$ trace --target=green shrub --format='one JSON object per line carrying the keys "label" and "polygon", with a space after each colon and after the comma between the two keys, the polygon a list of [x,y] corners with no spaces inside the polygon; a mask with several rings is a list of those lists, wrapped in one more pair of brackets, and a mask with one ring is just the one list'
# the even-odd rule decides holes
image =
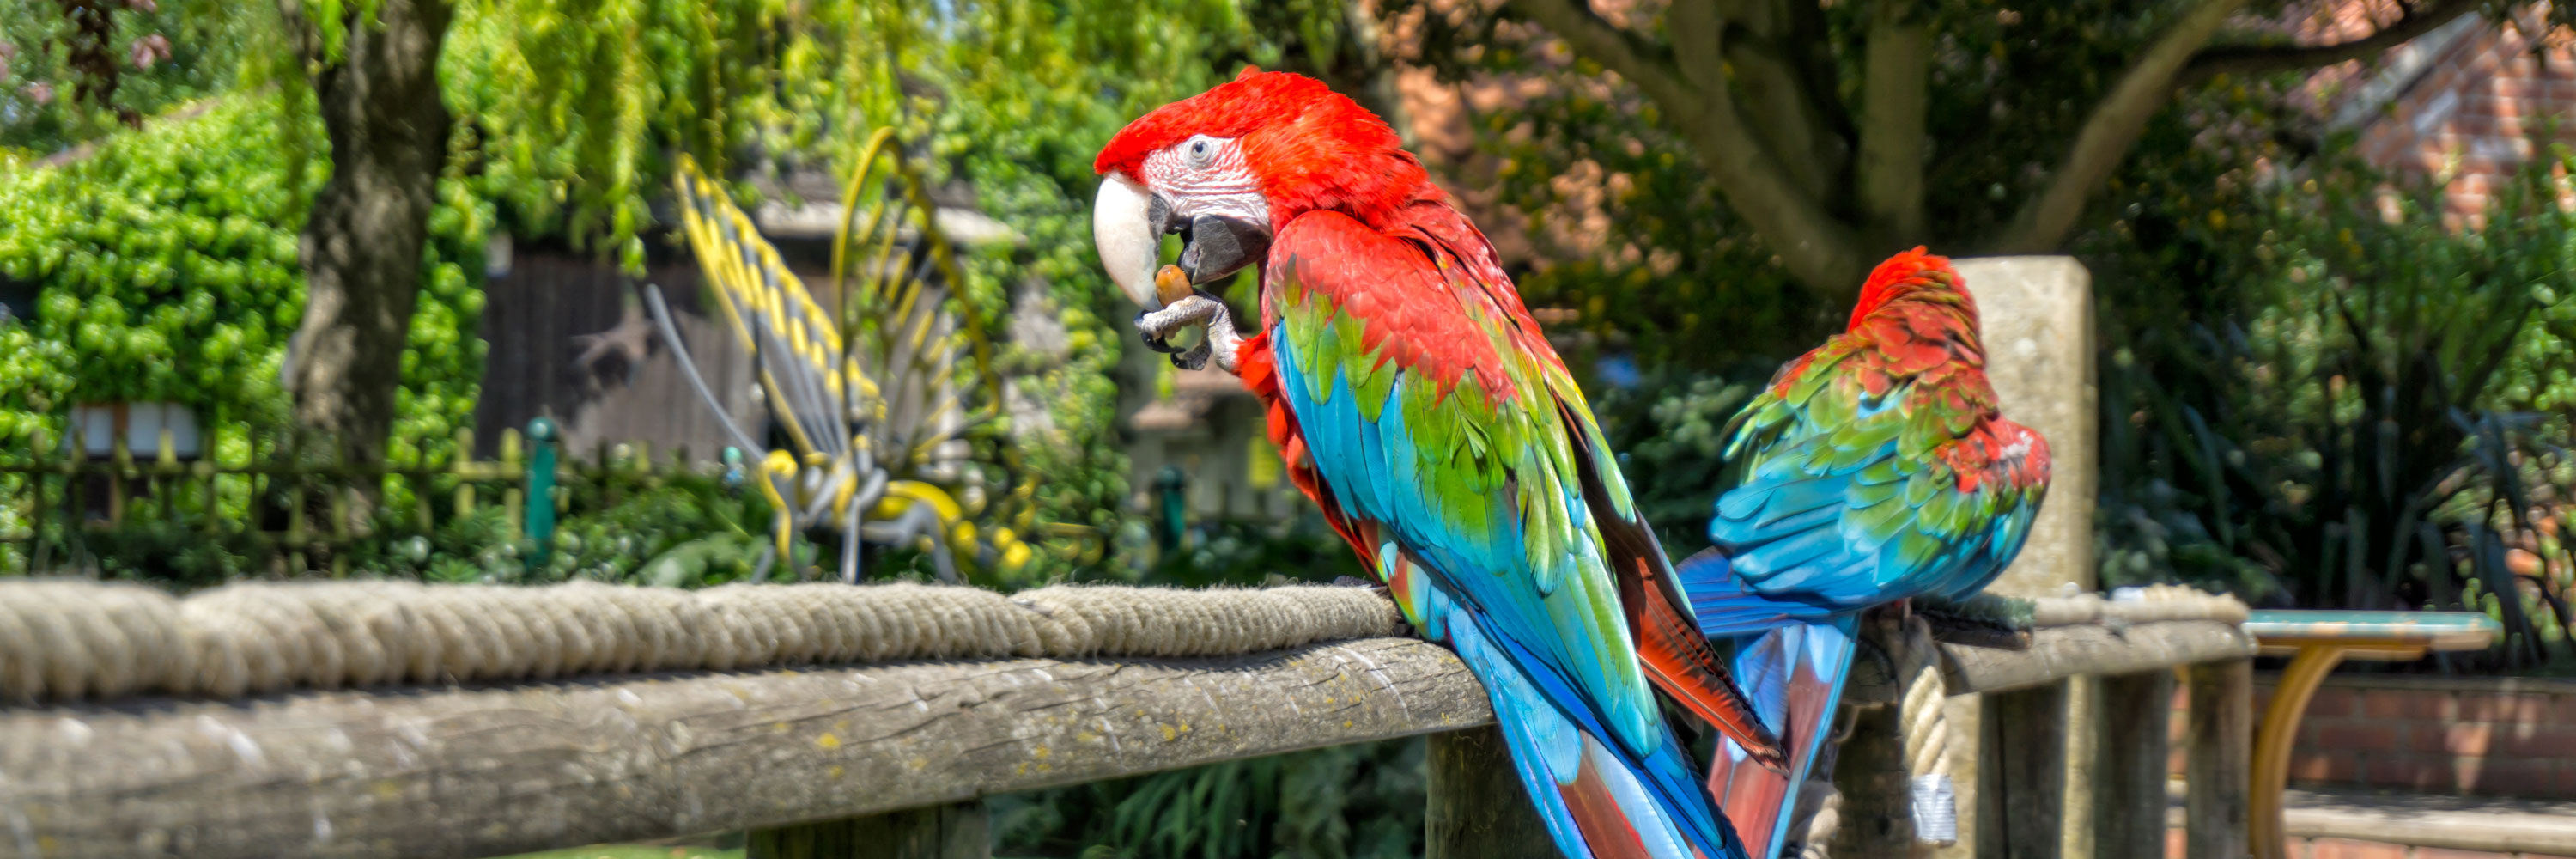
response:
{"label": "green shrub", "polygon": [[[304,306],[298,246],[305,205],[328,168],[320,163],[299,169],[274,96],[236,95],[197,116],[107,138],[93,155],[55,168],[13,171],[0,180],[0,280],[35,297],[0,324],[0,345],[37,344],[0,350],[0,447],[23,456],[32,431],[43,427],[59,440],[65,409],[79,401],[173,401],[194,408],[210,431],[213,454],[229,463],[249,457],[254,426],[282,426],[288,405],[279,370]],[[446,452],[456,428],[469,423],[485,350],[479,338],[481,255],[491,207],[467,196],[455,181],[442,181],[422,293],[406,352],[392,457],[399,464]]]}

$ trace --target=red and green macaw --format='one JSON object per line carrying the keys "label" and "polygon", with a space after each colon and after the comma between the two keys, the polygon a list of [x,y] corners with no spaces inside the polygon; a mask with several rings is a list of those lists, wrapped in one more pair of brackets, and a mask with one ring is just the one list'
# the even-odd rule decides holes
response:
{"label": "red and green macaw", "polygon": [[[1519,299],[1486,237],[1452,206],[1383,120],[1310,78],[1249,70],[1233,82],[1146,114],[1102,150],[1094,235],[1111,278],[1148,309],[1137,321],[1150,345],[1187,326],[1206,325],[1209,338],[1175,363],[1217,362],[1261,397],[1291,477],[1317,503],[1424,636],[1450,644],[1486,686],[1524,785],[1566,856],[1726,859],[1772,855],[1849,661],[1851,620],[1870,588],[1823,588],[1848,576],[1879,577],[1882,600],[1929,592],[1909,570],[1962,557],[2000,569],[2027,527],[2027,514],[2001,504],[1924,496],[1918,486],[1982,500],[2004,486],[1927,430],[1895,433],[1895,457],[1844,445],[1876,443],[1883,422],[1951,426],[1915,404],[1925,397],[1971,418],[1962,439],[1994,414],[1983,376],[1910,361],[1943,348],[1876,340],[1868,358],[1810,359],[1784,374],[1783,406],[1753,413],[1738,444],[1754,477],[1719,503],[1753,509],[1741,534],[1721,525],[1720,552],[1675,570],[1639,514],[1582,394]],[[1259,265],[1259,330],[1241,337],[1224,303],[1194,288]],[[1886,570],[1800,548],[1816,528],[1890,544]],[[1851,495],[1831,518],[1807,508],[1770,516],[1774,496],[1799,503],[1833,479]],[[1911,312],[1932,290],[1889,285],[1855,322]],[[1692,760],[1676,722],[1706,723],[1723,737],[1716,762]],[[1184,245],[1176,266],[1157,268],[1161,236],[1178,233]],[[1891,499],[1946,516],[1924,523],[1880,504]],[[1963,344],[1974,354],[1974,311],[1954,289],[1964,317]],[[1984,548],[1916,552],[1957,536]],[[2044,447],[2016,455],[2046,472]],[[1803,484],[1779,469],[1823,469]],[[1926,567],[1944,587],[1960,569]],[[1997,510],[2022,524],[1992,527]]]}
{"label": "red and green macaw", "polygon": [[[1296,484],[1314,498],[1424,636],[1450,644],[1485,684],[1523,780],[1566,855],[1736,859],[1746,856],[1665,713],[1659,693],[1763,757],[1777,746],[1728,679],[1723,659],[1697,631],[1664,554],[1637,510],[1583,396],[1518,297],[1487,238],[1446,199],[1387,123],[1309,77],[1248,71],[1235,81],[1144,115],[1110,140],[1095,162],[1104,179],[1095,213],[1095,238],[1112,278],[1148,308],[1176,299],[1138,319],[1150,343],[1191,324],[1207,324],[1209,351],[1188,355],[1238,373],[1269,407],[1269,429]],[[1261,265],[1260,330],[1239,338],[1224,304],[1199,292],[1156,288],[1158,242],[1174,231],[1185,240],[1178,267],[1195,284]]]}
{"label": "red and green macaw", "polygon": [[1873,606],[1927,595],[1956,599],[1984,589],[2020,551],[2046,492],[2050,466],[2048,444],[2037,432],[2002,418],[1985,366],[1975,303],[1946,259],[1917,248],[1884,261],[1867,279],[1846,331],[1786,366],[1731,423],[1727,453],[1741,475],[1719,498],[1708,530],[1714,546],[1683,562],[1676,576],[1690,600],[1701,631],[1725,651],[1763,721],[1790,739],[1788,768],[1745,765],[1746,752],[1723,738],[1707,783],[1758,857],[1784,843],[1789,816],[1850,667],[1858,614]]}

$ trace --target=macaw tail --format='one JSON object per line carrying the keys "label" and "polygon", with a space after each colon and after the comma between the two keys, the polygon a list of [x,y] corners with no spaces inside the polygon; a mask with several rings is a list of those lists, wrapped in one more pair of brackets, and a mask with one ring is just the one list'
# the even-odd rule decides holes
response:
{"label": "macaw tail", "polygon": [[1774,728],[1789,764],[1786,772],[1751,761],[1743,749],[1722,735],[1708,772],[1707,789],[1742,835],[1749,857],[1775,857],[1787,839],[1799,792],[1825,742],[1855,652],[1857,615],[1800,603],[1777,601],[1746,589],[1720,550],[1708,549],[1684,561],[1675,571],[1709,640],[1723,648],[1731,648],[1733,674],[1765,725]]}
{"label": "macaw tail", "polygon": [[1749,859],[1741,841],[1698,784],[1686,750],[1669,730],[1653,752],[1642,757],[1628,753],[1580,703],[1568,708],[1557,703],[1579,701],[1562,682],[1547,673],[1523,668],[1541,664],[1507,640],[1482,628],[1483,618],[1451,611],[1444,624],[1453,648],[1485,685],[1520,779],[1563,855],[1576,859]]}

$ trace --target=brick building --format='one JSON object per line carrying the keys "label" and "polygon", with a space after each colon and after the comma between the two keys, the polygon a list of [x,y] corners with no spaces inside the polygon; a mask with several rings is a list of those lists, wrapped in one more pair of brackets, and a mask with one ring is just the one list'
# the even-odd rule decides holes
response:
{"label": "brick building", "polygon": [[[2328,132],[2356,132],[2361,156],[2382,168],[2445,179],[2445,193],[2454,214],[2474,215],[2482,211],[2496,183],[2534,155],[2534,137],[2576,143],[2576,40],[2564,31],[2550,32],[2544,24],[2545,4],[2519,8],[2507,24],[2474,14],[2465,15],[2388,53],[2374,63],[2352,62],[2317,72],[2302,93],[2304,104]],[[2292,27],[2302,42],[2329,43],[2365,36],[2398,14],[2392,0],[2347,0],[2326,11],[2301,17]]]}

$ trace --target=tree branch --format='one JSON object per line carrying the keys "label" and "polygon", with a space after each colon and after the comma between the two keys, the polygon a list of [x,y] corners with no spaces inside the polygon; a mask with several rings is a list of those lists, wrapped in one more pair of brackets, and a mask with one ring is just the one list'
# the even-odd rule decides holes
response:
{"label": "tree branch", "polygon": [[1858,145],[1859,155],[1855,168],[1860,203],[1878,229],[1899,245],[1920,241],[1925,235],[1924,181],[1930,52],[1929,32],[1922,21],[1906,14],[1908,4],[1882,1],[1874,13],[1867,41]]}
{"label": "tree branch", "polygon": [[2400,18],[2369,36],[2330,45],[2266,47],[2260,46],[2236,46],[2206,49],[2198,53],[2177,79],[2177,86],[2187,87],[2223,75],[2250,75],[2326,66],[2350,60],[2369,58],[2427,34],[2480,7],[2475,0],[2437,1],[2405,8]]}
{"label": "tree branch", "polygon": [[1514,4],[1548,31],[1565,40],[1574,51],[1595,61],[1639,87],[1649,98],[1670,107],[1695,101],[1669,52],[1603,20],[1589,8],[1588,0],[1522,0]]}
{"label": "tree branch", "polygon": [[1822,112],[1795,63],[1768,39],[1758,39],[1736,27],[1724,42],[1723,57],[1732,68],[1743,106],[1757,119],[1756,129],[1802,191],[1812,198],[1823,199],[1830,193],[1832,180],[1839,177],[1845,141],[1834,134],[1831,116]]}
{"label": "tree branch", "polygon": [[1728,86],[1700,86],[1684,78],[1670,53],[1602,20],[1589,9],[1588,0],[1511,0],[1513,7],[1566,42],[1576,52],[1631,81],[1666,113],[1673,128],[1693,147],[1729,205],[1779,257],[1787,270],[1811,289],[1836,300],[1855,293],[1865,268],[1862,249],[1851,228],[1834,217],[1818,200],[1799,189],[1781,163],[1746,125]]}
{"label": "tree branch", "polygon": [[2247,4],[2247,0],[2207,0],[2186,13],[2148,47],[2090,113],[2046,186],[2021,209],[2002,234],[1989,244],[1994,253],[2040,253],[2055,250],[2080,216],[2087,200],[2109,177],[2153,117],[2169,101],[2179,74],[2231,15]]}

